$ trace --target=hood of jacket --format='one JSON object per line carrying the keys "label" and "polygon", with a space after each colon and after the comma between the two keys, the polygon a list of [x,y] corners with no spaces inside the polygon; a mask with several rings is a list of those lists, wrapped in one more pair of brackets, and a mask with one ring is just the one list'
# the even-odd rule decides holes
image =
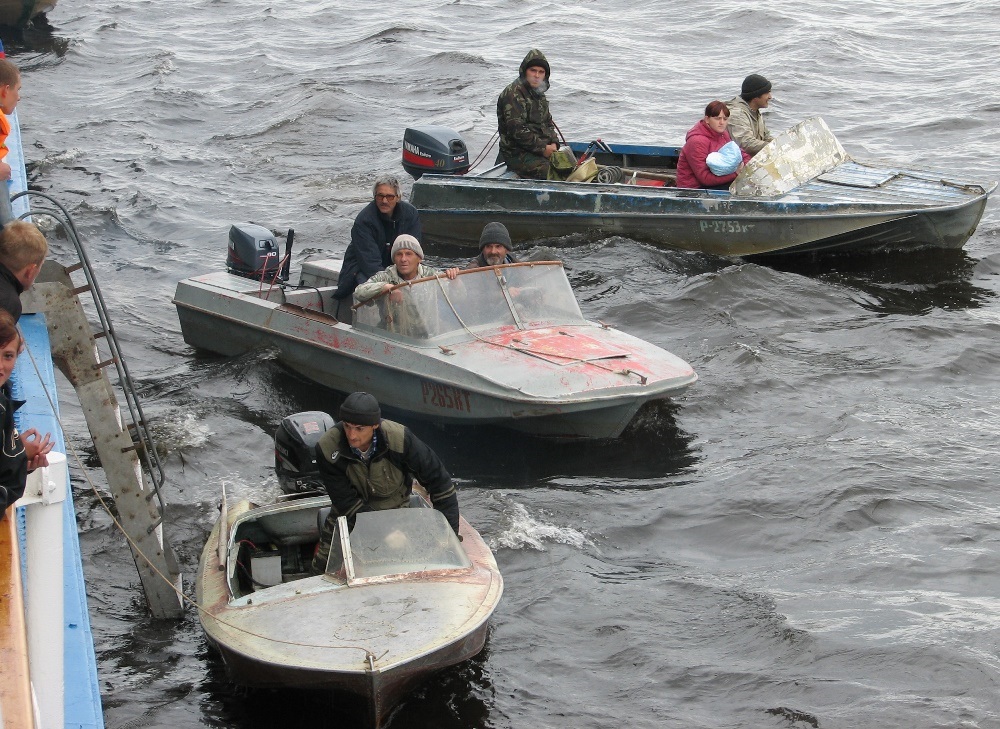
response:
{"label": "hood of jacket", "polygon": [[548,61],[542,52],[537,49],[531,49],[526,55],[519,68],[519,77],[522,83],[526,83],[525,78],[526,70],[532,66],[539,66],[545,69],[545,76],[544,87],[537,90],[543,93],[549,88],[550,68]]}

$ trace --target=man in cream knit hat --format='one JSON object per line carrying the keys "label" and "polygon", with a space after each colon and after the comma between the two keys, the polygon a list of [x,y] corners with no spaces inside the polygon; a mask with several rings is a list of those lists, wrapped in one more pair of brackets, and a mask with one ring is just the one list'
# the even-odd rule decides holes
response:
{"label": "man in cream knit hat", "polygon": [[[429,317],[425,316],[411,290],[393,289],[400,284],[419,279],[438,276],[442,271],[423,264],[423,252],[419,241],[411,235],[403,234],[396,238],[391,249],[393,264],[356,288],[354,294],[355,304],[372,303],[381,294],[389,291],[387,311],[383,319],[386,328],[391,331],[416,337],[425,337],[431,334],[428,329]],[[444,272],[448,279],[455,279],[459,269],[451,268]]]}

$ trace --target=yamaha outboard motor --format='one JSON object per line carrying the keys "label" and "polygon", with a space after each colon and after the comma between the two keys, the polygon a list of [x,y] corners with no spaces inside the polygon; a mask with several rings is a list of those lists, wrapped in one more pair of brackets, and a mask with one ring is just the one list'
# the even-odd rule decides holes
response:
{"label": "yamaha outboard motor", "polygon": [[468,150],[465,143],[454,130],[438,126],[408,127],[404,133],[402,160],[402,166],[414,179],[418,179],[425,173],[452,175],[463,175],[469,170],[470,164]]}
{"label": "yamaha outboard motor", "polygon": [[263,226],[246,223],[230,227],[227,260],[227,269],[230,273],[258,280],[285,280],[279,268],[281,260],[278,244],[273,233]]}
{"label": "yamaha outboard motor", "polygon": [[275,433],[275,468],[281,490],[286,493],[298,493],[318,490],[325,491],[319,476],[315,450],[316,443],[334,424],[334,420],[326,413],[318,411],[308,411],[287,416],[281,422]]}

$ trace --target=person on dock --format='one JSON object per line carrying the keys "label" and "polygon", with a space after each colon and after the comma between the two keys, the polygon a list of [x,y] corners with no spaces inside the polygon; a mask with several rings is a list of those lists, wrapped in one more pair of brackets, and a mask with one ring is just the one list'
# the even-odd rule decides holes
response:
{"label": "person on dock", "polygon": [[32,286],[48,253],[48,247],[44,236],[35,224],[19,220],[8,222],[0,231],[0,308],[10,312],[16,322],[20,318],[22,310],[20,294]]}
{"label": "person on dock", "polygon": [[[8,116],[12,115],[20,99],[21,80],[19,71],[16,65],[4,57],[0,57],[0,121],[0,182],[5,182],[11,180],[12,170],[6,158],[9,151],[6,141],[11,131],[11,124]],[[5,224],[14,218],[10,202],[10,193],[8,185],[4,184],[0,192],[0,225]]]}
{"label": "person on dock", "polygon": [[414,478],[427,490],[434,508],[443,513],[457,535],[459,531],[459,506],[457,494],[450,475],[437,455],[404,425],[381,417],[380,405],[374,396],[365,392],[354,392],[346,398],[339,411],[340,420],[320,438],[316,446],[317,461],[320,477],[331,500],[332,508],[322,528],[318,549],[312,564],[314,572],[325,572],[338,516],[346,516],[352,529],[358,512],[408,507]]}
{"label": "person on dock", "polygon": [[[423,264],[423,249],[415,237],[403,234],[397,237],[391,248],[392,265],[381,271],[356,288],[354,297],[357,304],[369,302],[385,292],[390,291],[400,284],[415,280],[440,275],[440,270]],[[436,290],[421,288],[419,292],[409,289],[404,293],[400,288],[388,294],[384,318],[385,328],[389,331],[420,338],[431,336],[435,328],[437,301],[425,301],[419,293]],[[451,268],[444,272],[449,279],[454,280],[459,269]]]}
{"label": "person on dock", "polygon": [[467,269],[498,265],[518,262],[512,254],[512,244],[509,232],[503,224],[498,222],[489,222],[483,229],[479,242],[480,254],[469,262]]}
{"label": "person on dock", "polygon": [[[726,189],[738,175],[739,169],[752,158],[747,152],[739,148],[734,144],[727,129],[730,113],[725,103],[717,100],[709,103],[706,107],[703,119],[698,121],[687,133],[685,143],[678,158],[676,184],[678,188]],[[734,153],[736,164],[732,165],[732,170],[724,174],[717,174],[710,168],[709,155],[724,149],[728,147],[725,151]]]}
{"label": "person on dock", "polygon": [[350,324],[351,297],[357,287],[392,264],[391,246],[399,235],[406,234],[419,240],[421,236],[419,214],[414,206],[402,200],[398,179],[390,175],[384,175],[377,178],[373,186],[373,200],[358,213],[351,231],[351,240],[346,250],[334,297],[338,302],[337,318]]}
{"label": "person on dock", "polygon": [[502,91],[497,100],[497,110],[500,153],[509,168],[521,177],[536,179],[547,179],[550,166],[550,158],[558,148],[558,138],[545,93],[549,89],[550,67],[548,61],[539,49],[530,49],[519,67],[519,77]]}
{"label": "person on dock", "polygon": [[48,465],[47,454],[52,450],[53,444],[49,433],[42,436],[33,427],[20,435],[14,423],[14,413],[24,402],[12,399],[9,382],[19,354],[24,345],[13,316],[7,311],[0,308],[0,422],[2,426],[2,449],[0,453],[0,518],[8,508],[24,494],[27,474],[37,468]]}
{"label": "person on dock", "polygon": [[761,110],[767,108],[772,96],[771,92],[772,84],[763,75],[751,74],[744,79],[740,95],[727,102],[731,116],[729,122],[729,133],[744,151],[753,156],[774,138],[767,129]]}

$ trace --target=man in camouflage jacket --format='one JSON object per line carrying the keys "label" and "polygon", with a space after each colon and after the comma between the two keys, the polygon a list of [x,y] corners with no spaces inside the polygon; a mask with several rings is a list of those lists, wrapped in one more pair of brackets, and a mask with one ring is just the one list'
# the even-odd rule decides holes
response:
{"label": "man in camouflage jacket", "polygon": [[549,157],[558,147],[558,137],[545,94],[549,87],[550,67],[542,51],[531,49],[520,65],[518,78],[504,89],[497,102],[498,127],[500,138],[500,152],[508,167],[523,178],[546,179],[549,169]]}

